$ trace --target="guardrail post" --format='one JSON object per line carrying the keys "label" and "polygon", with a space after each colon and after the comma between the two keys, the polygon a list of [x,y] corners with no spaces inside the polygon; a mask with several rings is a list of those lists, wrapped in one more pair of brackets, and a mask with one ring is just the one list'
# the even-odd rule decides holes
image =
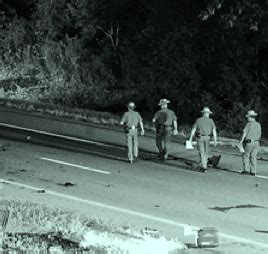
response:
{"label": "guardrail post", "polygon": [[2,250],[3,246],[4,235],[5,231],[8,221],[9,217],[9,213],[8,209],[4,207],[2,209],[0,206],[0,251]]}

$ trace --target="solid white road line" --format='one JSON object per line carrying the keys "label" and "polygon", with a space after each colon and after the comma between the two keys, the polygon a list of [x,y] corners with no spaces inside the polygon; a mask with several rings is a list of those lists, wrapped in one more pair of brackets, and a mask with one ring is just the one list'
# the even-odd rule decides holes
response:
{"label": "solid white road line", "polygon": [[[81,198],[73,196],[60,193],[46,189],[44,189],[46,194],[47,194],[68,199],[87,204],[97,207],[99,207],[119,212],[147,219],[178,227],[184,228],[189,226],[189,224],[179,223],[175,221],[154,216],[151,215],[138,212],[127,209],[114,206]],[[268,244],[263,243],[248,239],[227,234],[223,233],[219,233],[219,236],[235,241],[241,242],[257,246],[263,248],[267,248],[268,250]],[[0,183],[6,183],[17,186],[26,188],[32,190],[43,190],[42,188],[38,188],[30,185],[20,183],[0,178]],[[199,229],[199,228],[195,226],[192,226],[192,230]]]}
{"label": "solid white road line", "polygon": [[111,174],[111,172],[105,171],[100,170],[85,166],[81,166],[81,165],[74,164],[59,160],[52,159],[48,158],[40,157],[39,159],[53,163],[57,164],[64,165],[77,168],[89,171],[105,174]]}
{"label": "solid white road line", "polygon": [[254,176],[256,177],[266,179],[268,179],[268,176],[256,175]]}
{"label": "solid white road line", "polygon": [[56,137],[63,138],[68,140],[77,141],[85,143],[95,144],[107,147],[114,147],[114,146],[106,144],[105,143],[88,140],[86,140],[69,136],[57,134],[45,131],[38,130],[34,129],[26,128],[14,125],[2,123],[0,123],[0,126],[8,127],[10,128],[22,130],[29,131],[35,133],[52,136],[52,137]]}

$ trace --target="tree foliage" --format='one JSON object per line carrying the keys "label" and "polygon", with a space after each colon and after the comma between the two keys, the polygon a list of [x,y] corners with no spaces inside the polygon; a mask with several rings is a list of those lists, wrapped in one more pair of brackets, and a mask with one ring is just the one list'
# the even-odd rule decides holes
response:
{"label": "tree foliage", "polygon": [[267,96],[267,21],[265,17],[265,1],[257,0],[198,0],[194,1],[184,0],[59,0],[0,0],[1,44],[0,48],[3,79],[30,76],[38,81],[40,88],[40,100],[52,100],[57,103],[104,110],[121,111],[128,100],[136,100],[140,110],[150,117],[157,106],[157,102],[162,96],[172,100],[172,106],[179,116],[181,123],[191,123],[198,114],[200,108],[206,105],[212,107],[216,118],[222,128],[230,128],[238,130],[239,120],[232,120],[237,116],[243,116],[246,110],[251,107],[262,113],[263,118],[266,118]]}

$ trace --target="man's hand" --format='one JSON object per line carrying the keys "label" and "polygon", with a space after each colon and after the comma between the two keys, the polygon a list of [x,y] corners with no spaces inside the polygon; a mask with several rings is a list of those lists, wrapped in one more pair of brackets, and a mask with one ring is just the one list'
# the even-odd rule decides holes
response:
{"label": "man's hand", "polygon": [[178,135],[178,130],[176,129],[173,130],[173,135]]}
{"label": "man's hand", "polygon": [[141,136],[144,136],[145,132],[144,130],[141,130]]}
{"label": "man's hand", "polygon": [[237,146],[240,152],[243,153],[245,152],[243,145],[243,141],[238,142],[238,145]]}

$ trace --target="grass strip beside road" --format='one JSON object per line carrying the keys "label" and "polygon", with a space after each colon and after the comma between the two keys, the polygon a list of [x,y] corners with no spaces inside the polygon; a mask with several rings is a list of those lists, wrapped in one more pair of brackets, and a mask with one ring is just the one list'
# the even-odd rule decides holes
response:
{"label": "grass strip beside road", "polygon": [[[149,214],[146,214],[131,210],[110,205],[104,203],[96,202],[91,200],[85,199],[70,195],[68,195],[57,192],[51,190],[45,189],[44,192],[49,195],[74,201],[82,203],[87,204],[93,207],[103,208],[109,210],[142,218],[172,226],[183,228],[188,227],[189,225],[181,223],[171,220],[159,217],[154,216]],[[250,246],[254,246],[262,249],[261,252],[254,252],[257,253],[264,253],[268,248],[268,244],[262,242],[256,241],[233,235],[226,234],[222,232],[218,234],[221,237],[239,243]],[[32,190],[40,191],[40,189],[36,187],[29,185],[16,182],[3,179],[0,178],[0,183],[21,187]],[[198,227],[192,226],[193,229],[198,229]],[[142,254],[142,252],[138,252],[137,254]],[[151,253],[151,252],[146,252],[146,254]],[[154,254],[158,252],[153,252]]]}
{"label": "grass strip beside road", "polygon": [[77,246],[77,249],[91,251],[90,253],[130,253],[135,254],[166,253],[170,250],[180,250],[185,249],[185,245],[175,240],[168,240],[163,237],[153,237],[149,235],[145,235],[143,231],[134,228],[118,226],[111,224],[104,224],[101,220],[78,216],[73,213],[65,211],[59,208],[53,209],[43,205],[30,202],[24,202],[13,200],[1,200],[1,205],[10,211],[10,216],[4,236],[3,244],[4,250],[29,251],[33,250],[45,252],[57,248],[63,250],[70,251],[70,247]]}

